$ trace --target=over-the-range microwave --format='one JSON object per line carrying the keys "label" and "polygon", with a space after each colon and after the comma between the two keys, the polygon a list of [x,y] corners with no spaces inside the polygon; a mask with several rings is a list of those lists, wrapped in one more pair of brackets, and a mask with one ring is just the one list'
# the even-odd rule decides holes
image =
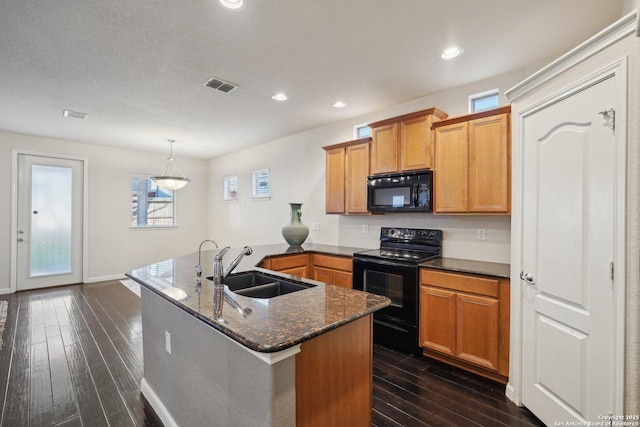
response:
{"label": "over-the-range microwave", "polygon": [[367,192],[367,206],[369,212],[432,212],[432,170],[420,170],[418,171],[369,176],[368,179]]}

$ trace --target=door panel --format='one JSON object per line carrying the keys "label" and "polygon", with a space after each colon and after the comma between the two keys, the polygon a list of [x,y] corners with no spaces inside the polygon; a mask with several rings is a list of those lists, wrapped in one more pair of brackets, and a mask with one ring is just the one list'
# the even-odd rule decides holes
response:
{"label": "door panel", "polygon": [[83,172],[84,166],[82,161],[26,155],[18,155],[18,188],[17,273],[17,290],[23,290],[82,282],[83,180]]}
{"label": "door panel", "polygon": [[610,264],[614,259],[615,153],[616,136],[599,112],[615,106],[615,78],[608,78],[524,118],[523,209],[522,266],[524,272],[532,275],[532,283],[523,282],[523,311],[522,402],[545,423],[552,425],[554,421],[598,421],[597,416],[613,412],[614,344],[614,314],[613,281],[609,274]]}

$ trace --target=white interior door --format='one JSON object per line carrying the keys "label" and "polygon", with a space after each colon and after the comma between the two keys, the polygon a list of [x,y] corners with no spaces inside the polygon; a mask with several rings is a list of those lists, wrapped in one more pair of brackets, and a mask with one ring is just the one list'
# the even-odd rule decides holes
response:
{"label": "white interior door", "polygon": [[614,412],[615,332],[615,309],[613,267],[615,242],[616,172],[616,144],[626,143],[615,139],[614,111],[602,112],[616,107],[616,76],[612,75],[524,118],[523,164],[522,261],[523,274],[522,363],[522,402],[546,424],[553,425],[557,421],[601,421],[598,417]]}
{"label": "white interior door", "polygon": [[17,226],[16,274],[18,290],[23,290],[76,283],[82,282],[83,182],[84,165],[83,161],[21,154],[18,157],[18,176],[17,201],[18,205]]}

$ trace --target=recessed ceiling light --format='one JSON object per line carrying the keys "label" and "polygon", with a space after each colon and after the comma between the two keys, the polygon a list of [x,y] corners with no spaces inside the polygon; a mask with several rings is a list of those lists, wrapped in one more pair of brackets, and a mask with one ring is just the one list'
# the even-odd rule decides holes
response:
{"label": "recessed ceiling light", "polygon": [[336,101],[333,105],[333,107],[338,108],[344,108],[347,104],[345,102],[341,101]]}
{"label": "recessed ceiling light", "polygon": [[218,3],[222,6],[228,9],[233,10],[238,10],[242,9],[247,6],[245,0],[217,0]]}
{"label": "recessed ceiling light", "polygon": [[89,116],[88,115],[87,113],[77,112],[69,110],[64,110],[63,112],[63,116],[65,117],[81,119],[85,119]]}
{"label": "recessed ceiling light", "polygon": [[443,60],[449,60],[455,58],[459,56],[463,53],[463,49],[454,46],[446,49],[442,51],[441,55],[440,55]]}
{"label": "recessed ceiling light", "polygon": [[277,101],[285,101],[289,98],[283,93],[278,93],[274,95],[273,94],[272,99],[273,99]]}

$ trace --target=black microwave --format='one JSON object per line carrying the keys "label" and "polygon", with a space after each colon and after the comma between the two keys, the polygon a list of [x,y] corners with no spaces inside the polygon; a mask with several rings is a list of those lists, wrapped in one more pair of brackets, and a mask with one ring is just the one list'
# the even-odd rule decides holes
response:
{"label": "black microwave", "polygon": [[367,203],[368,211],[373,213],[378,212],[432,212],[432,185],[433,179],[431,170],[422,170],[418,171],[378,175],[368,177],[367,194]]}

